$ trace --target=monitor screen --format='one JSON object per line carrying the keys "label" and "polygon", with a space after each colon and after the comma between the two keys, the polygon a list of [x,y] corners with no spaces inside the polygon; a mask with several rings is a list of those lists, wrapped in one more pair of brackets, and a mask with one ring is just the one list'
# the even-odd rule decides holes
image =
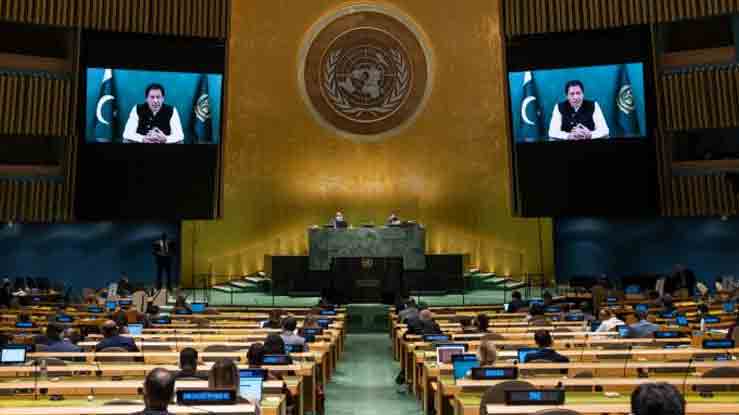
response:
{"label": "monitor screen", "polygon": [[331,310],[325,309],[320,311],[320,315],[327,316],[333,316],[337,314],[336,310]]}
{"label": "monitor screen", "polygon": [[551,390],[510,390],[505,392],[506,396],[505,403],[508,405],[560,405],[564,404],[565,398],[565,391],[561,389]]}
{"label": "monitor screen", "polygon": [[452,355],[463,354],[465,351],[465,347],[461,345],[450,345],[448,346],[442,346],[437,348],[437,364],[447,364],[452,362]]}
{"label": "monitor screen", "polygon": [[263,364],[268,365],[288,365],[292,363],[291,358],[287,355],[265,355],[263,358]]}
{"label": "monitor screen", "polygon": [[557,306],[549,306],[545,308],[545,313],[557,313],[561,312],[561,307]]}
{"label": "monitor screen", "polygon": [[662,318],[665,319],[674,319],[677,313],[675,311],[671,311],[669,312],[662,312],[658,315]]}
{"label": "monitor screen", "polygon": [[688,320],[686,316],[682,315],[678,315],[676,318],[676,324],[679,326],[687,326],[688,324]]}
{"label": "monitor screen", "polygon": [[619,335],[621,338],[625,338],[629,337],[630,330],[628,326],[624,325],[620,325],[622,326],[618,326],[617,328]]}
{"label": "monitor screen", "polygon": [[565,320],[568,321],[584,321],[585,317],[584,314],[569,314],[565,316]]}
{"label": "monitor screen", "polygon": [[304,352],[305,348],[304,345],[298,344],[285,344],[285,349],[286,353],[300,353]]}
{"label": "monitor screen", "polygon": [[538,352],[539,348],[533,348],[528,347],[524,348],[519,348],[517,352],[518,359],[519,363],[527,363],[527,359],[529,354],[536,352]]}
{"label": "monitor screen", "polygon": [[683,333],[676,331],[657,331],[653,333],[655,338],[661,338],[663,339],[668,338],[676,338],[683,337]]}
{"label": "monitor screen", "polygon": [[617,303],[619,301],[618,298],[619,297],[615,297],[609,296],[611,297],[607,297],[607,303]]}
{"label": "monitor screen", "polygon": [[33,323],[31,322],[16,322],[15,325],[16,328],[33,328]]}
{"label": "monitor screen", "polygon": [[423,337],[423,341],[426,342],[445,342],[450,340],[450,337],[446,335],[438,334],[435,334],[431,335],[424,335]]}
{"label": "monitor screen", "polygon": [[479,367],[479,360],[475,354],[457,354],[452,356],[453,373],[455,379],[461,379],[465,377],[468,372],[475,368]]}
{"label": "monitor screen", "polygon": [[96,314],[104,312],[102,311],[104,310],[100,307],[96,306],[90,306],[87,311],[90,313],[94,313]]}
{"label": "monitor screen", "polygon": [[0,363],[7,364],[14,364],[25,363],[26,357],[26,347],[21,345],[16,346],[4,346],[2,349],[0,359]]}
{"label": "monitor screen", "polygon": [[704,316],[703,319],[705,324],[717,324],[721,321],[719,317],[715,316]]}
{"label": "monitor screen", "polygon": [[186,388],[177,390],[177,404],[183,406],[206,405],[215,405],[232,404],[236,403],[236,391],[232,389],[202,389]]}
{"label": "monitor screen", "polygon": [[189,310],[185,308],[179,308],[175,310],[175,314],[180,315],[189,315],[193,313]]}
{"label": "monitor screen", "polygon": [[312,336],[321,335],[324,329],[320,328],[303,328],[302,330],[302,334],[304,337],[307,336]]}
{"label": "monitor screen", "polygon": [[514,139],[516,143],[555,141],[572,141],[617,138],[643,138],[647,136],[647,123],[644,69],[643,63],[623,63],[623,64],[523,71],[509,73],[509,80]]}
{"label": "monitor screen", "polygon": [[171,323],[171,319],[168,317],[160,317],[162,318],[154,319],[153,318],[152,323],[155,324],[162,325],[166,325]]}
{"label": "monitor screen", "polygon": [[182,144],[216,144],[220,142],[222,75],[210,73],[193,73],[94,67],[87,70],[85,141],[89,143]]}
{"label": "monitor screen", "polygon": [[729,313],[734,313],[736,307],[736,303],[732,301],[728,302],[725,302],[723,305],[724,312]]}
{"label": "monitor screen", "polygon": [[193,313],[202,313],[205,311],[207,304],[205,303],[192,303],[190,306],[191,309]]}
{"label": "monitor screen", "polygon": [[106,301],[106,309],[109,311],[113,311],[115,310],[117,306],[117,302],[115,301]]}
{"label": "monitor screen", "polygon": [[497,368],[483,367],[478,368],[472,368],[471,378],[479,380],[492,380],[515,379],[518,377],[518,368],[514,367]]}
{"label": "monitor screen", "polygon": [[56,321],[60,323],[69,323],[73,322],[73,317],[68,315],[57,315],[56,317]]}
{"label": "monitor screen", "polygon": [[247,400],[251,403],[257,403],[261,402],[263,381],[264,381],[265,372],[257,370],[239,370],[239,393],[240,397]]}
{"label": "monitor screen", "polygon": [[647,304],[638,304],[634,306],[634,309],[636,312],[645,313],[649,311],[649,305]]}
{"label": "monitor screen", "polygon": [[133,336],[141,336],[143,333],[143,324],[128,324],[128,330],[130,335]]}
{"label": "monitor screen", "polygon": [[531,298],[528,302],[529,307],[535,304],[542,305],[542,307],[544,303],[543,299]]}
{"label": "monitor screen", "polygon": [[704,349],[730,349],[734,348],[735,344],[734,340],[728,339],[717,339],[715,340],[703,340],[702,345]]}
{"label": "monitor screen", "polygon": [[132,305],[132,300],[130,299],[123,299],[118,301],[118,305],[122,307],[127,306],[128,306]]}
{"label": "monitor screen", "polygon": [[324,328],[328,328],[330,325],[332,320],[325,318],[321,319],[317,319],[317,323],[320,327]]}

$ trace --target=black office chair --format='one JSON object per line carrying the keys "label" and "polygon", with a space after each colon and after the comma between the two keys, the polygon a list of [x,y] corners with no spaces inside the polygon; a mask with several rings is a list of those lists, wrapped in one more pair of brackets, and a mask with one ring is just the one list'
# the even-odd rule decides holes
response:
{"label": "black office chair", "polygon": [[565,409],[544,409],[533,414],[536,415],[582,415],[581,413],[576,411]]}
{"label": "black office chair", "polygon": [[529,382],[514,380],[499,383],[487,389],[483,395],[480,405],[480,415],[488,415],[487,409],[487,405],[492,404],[505,404],[506,395],[505,395],[506,391],[525,390],[537,389],[534,385]]}

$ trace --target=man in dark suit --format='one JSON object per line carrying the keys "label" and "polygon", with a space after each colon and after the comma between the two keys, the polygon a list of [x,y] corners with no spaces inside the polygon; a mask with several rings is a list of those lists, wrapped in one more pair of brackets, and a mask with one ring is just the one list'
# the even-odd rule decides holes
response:
{"label": "man in dark suit", "polygon": [[172,241],[168,240],[167,233],[162,233],[161,238],[153,243],[153,254],[155,258],[157,269],[157,289],[162,289],[162,274],[166,272],[167,276],[166,286],[168,290],[172,290],[171,279],[172,281],[171,272],[172,259],[174,247]]}
{"label": "man in dark suit", "polygon": [[175,374],[163,368],[155,368],[146,376],[144,384],[144,393],[145,409],[133,415],[169,415],[168,409],[168,405],[172,400],[174,394],[175,380]]}
{"label": "man in dark suit", "polygon": [[539,330],[535,332],[535,341],[539,349],[538,351],[529,353],[526,355],[526,363],[536,360],[540,360],[557,363],[569,363],[569,358],[558,353],[551,348],[553,341],[549,331],[545,330]]}
{"label": "man in dark suit", "polygon": [[120,336],[118,327],[114,321],[108,320],[103,325],[101,330],[104,338],[95,346],[95,351],[99,352],[105,349],[113,347],[125,349],[130,352],[139,352],[138,348],[131,337]]}

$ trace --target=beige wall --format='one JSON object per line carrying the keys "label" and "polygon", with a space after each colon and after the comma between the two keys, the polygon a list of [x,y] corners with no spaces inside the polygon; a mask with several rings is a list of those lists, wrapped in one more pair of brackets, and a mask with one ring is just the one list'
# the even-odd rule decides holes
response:
{"label": "beige wall", "polygon": [[323,223],[339,208],[354,223],[370,221],[382,222],[392,209],[405,218],[416,218],[428,226],[428,251],[434,253],[472,253],[473,262],[488,270],[511,274],[523,271],[538,272],[541,268],[551,276],[553,269],[551,220],[542,220],[543,265],[540,261],[540,242],[537,221],[513,218],[510,212],[509,163],[499,0],[466,0],[461,4],[438,0],[399,0],[388,2],[411,17],[425,33],[435,56],[433,91],[425,108],[412,125],[399,134],[374,144],[354,143],[320,126],[301,99],[297,78],[297,62],[302,40],[313,23],[328,12],[348,2],[329,0],[242,0],[232,2],[230,52],[228,71],[228,105],[224,165],[224,219],[217,221],[183,223],[183,281],[187,283],[194,267],[196,274],[239,275],[261,269],[264,254],[307,254],[306,226]]}

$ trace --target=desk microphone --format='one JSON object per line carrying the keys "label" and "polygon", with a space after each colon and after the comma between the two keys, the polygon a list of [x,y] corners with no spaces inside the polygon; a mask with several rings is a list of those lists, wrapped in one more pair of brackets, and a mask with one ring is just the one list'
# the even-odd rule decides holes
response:
{"label": "desk microphone", "polygon": [[692,365],[695,359],[691,357],[689,360],[686,372],[683,381],[682,389],[683,393],[683,396],[686,396],[687,381],[689,376],[691,372],[690,372]]}
{"label": "desk microphone", "polygon": [[628,351],[627,349],[627,354],[625,359],[623,371],[623,377],[626,378],[627,367],[629,362],[631,358],[631,352],[633,348],[633,344],[629,344]]}
{"label": "desk microphone", "polygon": [[588,341],[589,335],[588,333],[585,333],[585,337],[584,342],[585,342],[583,346],[579,360],[581,363],[583,360],[585,351],[588,345]]}

